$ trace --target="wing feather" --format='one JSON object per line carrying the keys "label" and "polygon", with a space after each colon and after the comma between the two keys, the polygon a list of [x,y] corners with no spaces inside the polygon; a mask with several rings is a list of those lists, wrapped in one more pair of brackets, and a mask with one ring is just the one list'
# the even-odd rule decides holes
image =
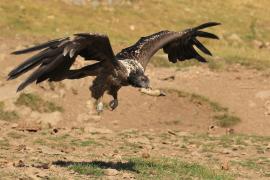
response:
{"label": "wing feather", "polygon": [[113,68],[117,64],[115,56],[111,47],[110,42],[108,37],[104,35],[87,33],[80,34],[75,34],[73,39],[69,37],[60,39],[53,40],[36,46],[21,50],[11,53],[17,55],[36,51],[40,50],[42,51],[31,57],[15,68],[8,74],[8,79],[14,79],[34,68],[39,66],[28,78],[19,85],[18,90],[19,91],[23,89],[28,85],[34,82],[38,83],[48,79],[53,81],[65,79],[67,75],[70,70],[71,65],[74,63],[77,56],[82,56],[86,60],[93,60],[103,62],[98,65],[103,66],[107,68]]}
{"label": "wing feather", "polygon": [[201,62],[206,62],[205,58],[198,54],[194,48],[195,46],[204,53],[208,55],[212,55],[212,53],[200,42],[195,38],[200,37],[214,39],[219,39],[216,35],[211,33],[202,31],[202,29],[214,26],[220,25],[220,23],[212,22],[206,23],[193,28],[187,29],[183,31],[179,32],[167,31],[163,31],[153,34],[149,36],[140,38],[134,45],[124,49],[120,53],[116,54],[119,59],[135,59],[140,62],[145,69],[148,63],[151,58],[159,49],[163,49],[164,53],[168,54],[168,58],[170,62],[176,63],[178,59],[180,61],[188,60],[194,58]]}

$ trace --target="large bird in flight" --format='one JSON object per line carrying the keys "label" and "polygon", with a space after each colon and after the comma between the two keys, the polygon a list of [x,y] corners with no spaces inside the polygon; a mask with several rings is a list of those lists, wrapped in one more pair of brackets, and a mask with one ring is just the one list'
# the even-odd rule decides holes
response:
{"label": "large bird in flight", "polygon": [[[96,76],[90,88],[91,94],[97,101],[97,110],[101,112],[103,108],[102,99],[105,92],[112,96],[113,100],[109,104],[112,110],[118,106],[118,100],[117,96],[118,92],[121,87],[130,85],[134,87],[145,88],[149,88],[149,79],[144,73],[151,58],[159,49],[163,49],[164,53],[168,54],[168,58],[170,62],[174,63],[187,60],[194,58],[201,62],[207,62],[194,48],[195,46],[204,53],[208,55],[212,55],[210,51],[201,43],[196,39],[199,37],[215,39],[219,38],[214,34],[202,31],[205,28],[219,25],[219,23],[213,22],[209,22],[180,32],[170,31],[161,31],[146,37],[142,37],[133,45],[122,50],[116,56],[112,49],[108,36],[94,33],[84,33],[76,34],[72,37],[53,40],[42,44],[25,49],[13,52],[12,54],[19,55],[35,51],[39,51],[38,53],[26,60],[8,74],[8,80],[14,79],[32,69],[37,67],[35,71],[25,80],[19,86],[17,91],[21,91],[28,85],[34,82],[39,83],[46,80],[51,81],[60,81],[66,79],[76,79],[83,78],[87,76]],[[74,70],[70,69],[78,56],[82,57],[87,61],[96,61],[96,63]]]}

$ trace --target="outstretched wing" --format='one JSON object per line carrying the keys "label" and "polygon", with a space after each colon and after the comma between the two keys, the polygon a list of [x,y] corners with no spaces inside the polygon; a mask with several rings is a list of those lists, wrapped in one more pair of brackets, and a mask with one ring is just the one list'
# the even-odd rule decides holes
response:
{"label": "outstretched wing", "polygon": [[198,54],[194,48],[195,45],[199,49],[204,53],[208,55],[212,55],[210,51],[201,43],[197,39],[197,37],[200,37],[214,39],[219,39],[216,35],[206,32],[200,30],[202,29],[218,25],[221,23],[211,22],[207,23],[203,24],[194,28],[188,29],[181,32],[166,31],[162,31],[146,37],[143,37],[137,42],[132,46],[122,50],[117,56],[120,59],[135,59],[139,61],[144,68],[146,67],[150,59],[159,49],[163,48],[163,50],[168,56],[169,61],[175,63],[178,61],[176,60],[182,61],[194,58],[201,62],[207,62],[202,56]]}
{"label": "outstretched wing", "polygon": [[39,66],[25,81],[21,83],[17,90],[19,91],[23,89],[28,85],[33,82],[38,83],[48,79],[50,81],[55,81],[64,79],[71,66],[75,61],[77,56],[82,56],[86,60],[91,60],[100,61],[99,65],[106,66],[106,68],[113,68],[117,62],[114,54],[110,44],[109,38],[105,35],[85,33],[80,34],[75,34],[73,38],[69,37],[61,39],[57,39],[32,47],[26,49],[13,52],[12,54],[18,55],[40,50],[42,51],[31,57],[14,69],[8,74],[8,79],[14,79],[32,69]]}

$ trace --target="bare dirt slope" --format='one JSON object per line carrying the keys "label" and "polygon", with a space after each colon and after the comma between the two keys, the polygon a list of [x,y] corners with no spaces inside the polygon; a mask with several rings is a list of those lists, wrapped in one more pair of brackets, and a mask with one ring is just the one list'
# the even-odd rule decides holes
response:
{"label": "bare dirt slope", "polygon": [[[15,93],[17,84],[23,79],[6,82],[5,77],[8,72],[21,58],[13,57],[3,52],[0,61],[2,70],[1,75],[0,100],[4,102],[6,111],[13,111],[17,113],[19,118],[15,120],[1,120],[0,137],[0,160],[1,172],[7,179],[18,178],[30,179],[49,178],[84,179],[97,178],[97,174],[82,175],[72,168],[77,163],[84,163],[88,166],[96,160],[103,162],[124,163],[128,157],[177,157],[192,162],[196,162],[216,170],[223,169],[239,178],[257,178],[266,179],[269,175],[269,148],[270,122],[270,91],[269,78],[266,73],[247,69],[240,66],[233,66],[225,70],[214,72],[203,66],[186,68],[179,70],[172,68],[155,68],[150,66],[147,72],[151,79],[153,88],[166,90],[167,96],[155,97],[143,94],[136,89],[127,87],[120,90],[120,103],[118,108],[113,112],[107,109],[101,115],[97,115],[88,90],[92,78],[75,81],[65,81],[61,83],[51,84],[45,83],[39,86],[31,85],[24,93],[36,94],[43,99],[48,100],[61,107],[64,111],[42,112],[36,111],[28,107],[15,105],[20,95]],[[122,169],[114,165],[109,164],[100,167],[106,171],[104,178],[129,179],[142,177],[131,169]],[[224,113],[238,117],[242,120],[236,126],[221,127],[217,126],[214,116]],[[2,51],[9,52],[9,46],[1,47]],[[115,169],[114,174],[108,173],[109,169]],[[110,97],[106,96],[104,101],[109,103]],[[259,164],[255,169],[250,162]],[[227,134],[235,134],[231,136]]]}

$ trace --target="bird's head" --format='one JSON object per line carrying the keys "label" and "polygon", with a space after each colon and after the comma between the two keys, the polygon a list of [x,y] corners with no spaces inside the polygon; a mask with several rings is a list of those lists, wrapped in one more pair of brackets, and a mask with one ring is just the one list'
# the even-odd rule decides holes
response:
{"label": "bird's head", "polygon": [[128,78],[128,82],[131,86],[139,88],[149,88],[149,84],[150,84],[149,78],[145,75],[144,74],[142,71],[133,71],[129,74]]}

